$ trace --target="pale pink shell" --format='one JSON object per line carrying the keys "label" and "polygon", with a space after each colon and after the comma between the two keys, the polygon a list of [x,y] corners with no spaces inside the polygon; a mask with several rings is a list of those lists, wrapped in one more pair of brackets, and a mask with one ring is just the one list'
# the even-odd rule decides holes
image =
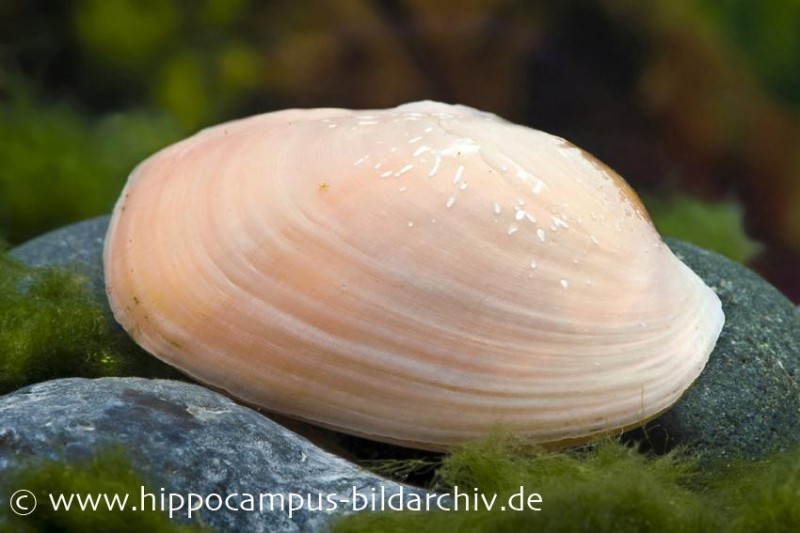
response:
{"label": "pale pink shell", "polygon": [[636,425],[669,408],[700,374],[725,320],[717,296],[664,245],[634,193],[616,174],[562,139],[464,107],[422,101],[386,110],[354,111],[339,109],[291,110],[260,115],[207,129],[150,157],[134,171],[116,207],[106,242],[105,263],[108,294],[116,318],[142,347],[199,380],[243,400],[274,411],[358,435],[438,450],[484,435],[500,424],[542,443],[565,442]]}

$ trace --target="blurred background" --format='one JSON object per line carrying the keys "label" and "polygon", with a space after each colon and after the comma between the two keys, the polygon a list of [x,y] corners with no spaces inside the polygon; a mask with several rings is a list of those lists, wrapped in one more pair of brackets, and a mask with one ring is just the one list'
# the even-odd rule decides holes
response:
{"label": "blurred background", "polygon": [[619,172],[639,192],[662,233],[688,240],[750,265],[796,302],[800,302],[800,0],[558,0],[308,0],[0,0],[0,236],[12,246],[56,226],[110,212],[131,168],[150,153],[205,126],[241,116],[290,107],[388,107],[412,100],[433,99],[479,107],[516,122],[562,136],[588,150]]}

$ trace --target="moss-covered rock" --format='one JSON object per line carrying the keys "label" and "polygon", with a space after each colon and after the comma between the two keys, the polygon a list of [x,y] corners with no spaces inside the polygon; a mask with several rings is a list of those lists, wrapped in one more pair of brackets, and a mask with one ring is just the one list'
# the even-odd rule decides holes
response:
{"label": "moss-covered rock", "polygon": [[[138,501],[143,487],[148,493],[159,492],[145,481],[120,447],[110,446],[88,459],[72,463],[58,460],[23,460],[5,472],[0,482],[0,498],[4,504],[0,513],[0,526],[21,533],[35,533],[45,531],[59,531],[65,533],[95,531],[166,533],[199,533],[212,531],[197,525],[182,525],[171,521],[167,513],[160,510],[133,509],[133,502]],[[12,504],[19,514],[7,511]],[[16,493],[17,497],[12,501],[8,496]],[[25,494],[19,494],[20,487],[24,487]],[[51,501],[51,495],[55,495],[55,506]]]}
{"label": "moss-covered rock", "polygon": [[[9,254],[0,250],[0,394],[28,384],[64,376],[92,377],[122,375],[134,375],[158,377],[178,377],[178,373],[143,351],[118,327],[114,325],[102,288],[102,272],[88,267],[102,261],[96,254],[100,248],[84,245],[84,234],[79,232],[78,241],[55,241],[71,243],[63,249],[86,260],[59,262],[69,255],[47,249],[48,258],[30,262],[35,266],[26,265],[15,257],[25,258],[24,247]],[[79,224],[73,227],[80,229],[86,227]]]}
{"label": "moss-covered rock", "polygon": [[108,227],[109,217],[105,215],[63,227],[39,236],[11,250],[10,255],[25,265],[31,267],[58,267],[67,269],[78,274],[84,279],[91,299],[103,307],[105,300],[105,289],[103,279],[103,264],[102,253],[106,231]]}
{"label": "moss-covered rock", "polygon": [[66,376],[78,376],[91,377],[121,375],[167,376],[178,375],[175,371],[146,354],[124,334],[111,328],[108,315],[99,301],[88,296],[85,278],[70,271],[48,268],[28,268],[0,251],[0,394],[31,383]]}

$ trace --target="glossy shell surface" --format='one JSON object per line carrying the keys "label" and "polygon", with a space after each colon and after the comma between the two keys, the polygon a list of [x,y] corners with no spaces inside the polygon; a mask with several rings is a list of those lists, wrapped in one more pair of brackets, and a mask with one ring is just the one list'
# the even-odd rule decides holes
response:
{"label": "glossy shell surface", "polygon": [[637,425],[670,407],[700,373],[725,321],[716,295],[664,245],[635,194],[620,177],[592,157],[562,139],[462,106],[420,102],[385,110],[354,111],[339,109],[290,110],[260,115],[216,126],[158,152],[134,169],[114,212],[105,247],[106,288],[116,318],[142,347],[200,381],[270,410],[357,435],[429,449],[442,449],[485,434],[500,424],[542,443],[564,443]]}

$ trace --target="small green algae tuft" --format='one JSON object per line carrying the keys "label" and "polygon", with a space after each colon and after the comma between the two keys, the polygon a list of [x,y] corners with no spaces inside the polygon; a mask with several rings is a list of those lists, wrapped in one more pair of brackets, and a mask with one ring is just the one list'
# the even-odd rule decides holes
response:
{"label": "small green algae tuft", "polygon": [[82,282],[76,275],[53,269],[30,269],[16,262],[4,254],[0,259],[0,377],[0,392],[9,392],[23,385],[64,376],[107,376],[119,373],[120,361],[110,350],[102,310],[86,299]]}
{"label": "small green algae tuft", "polygon": [[42,381],[64,377],[97,377],[127,375],[166,376],[171,374],[164,366],[151,364],[153,359],[136,347],[111,333],[106,315],[99,303],[91,298],[86,288],[86,280],[79,275],[66,270],[27,267],[0,250],[0,394],[7,393],[26,385]]}
{"label": "small green algae tuft", "polygon": [[[151,494],[158,494],[158,490],[151,490],[143,478],[135,469],[121,448],[111,447],[84,461],[71,463],[58,460],[35,462],[32,458],[21,462],[0,481],[0,496],[4,502],[10,502],[11,495],[21,489],[29,491],[36,499],[36,507],[27,516],[20,516],[9,511],[9,507],[4,505],[0,517],[0,527],[22,533],[44,531],[81,532],[92,531],[145,531],[157,533],[176,532],[184,533],[210,531],[197,525],[181,525],[174,522],[162,511],[140,505],[142,491]],[[26,509],[32,509],[32,498],[23,502]],[[82,499],[85,510],[81,510],[78,497]]]}
{"label": "small green algae tuft", "polygon": [[[334,533],[380,531],[385,532],[470,531],[615,532],[796,531],[800,528],[800,448],[774,455],[760,462],[744,461],[701,470],[697,458],[679,450],[660,456],[652,456],[616,442],[606,441],[578,450],[563,452],[546,451],[508,434],[501,432],[484,440],[463,446],[444,458],[429,488],[440,493],[470,495],[444,505],[450,509],[389,511],[356,513],[336,521],[333,526]],[[495,494],[496,498],[490,510],[487,504]],[[529,501],[532,493],[540,496]],[[459,510],[453,509],[458,500]]]}

